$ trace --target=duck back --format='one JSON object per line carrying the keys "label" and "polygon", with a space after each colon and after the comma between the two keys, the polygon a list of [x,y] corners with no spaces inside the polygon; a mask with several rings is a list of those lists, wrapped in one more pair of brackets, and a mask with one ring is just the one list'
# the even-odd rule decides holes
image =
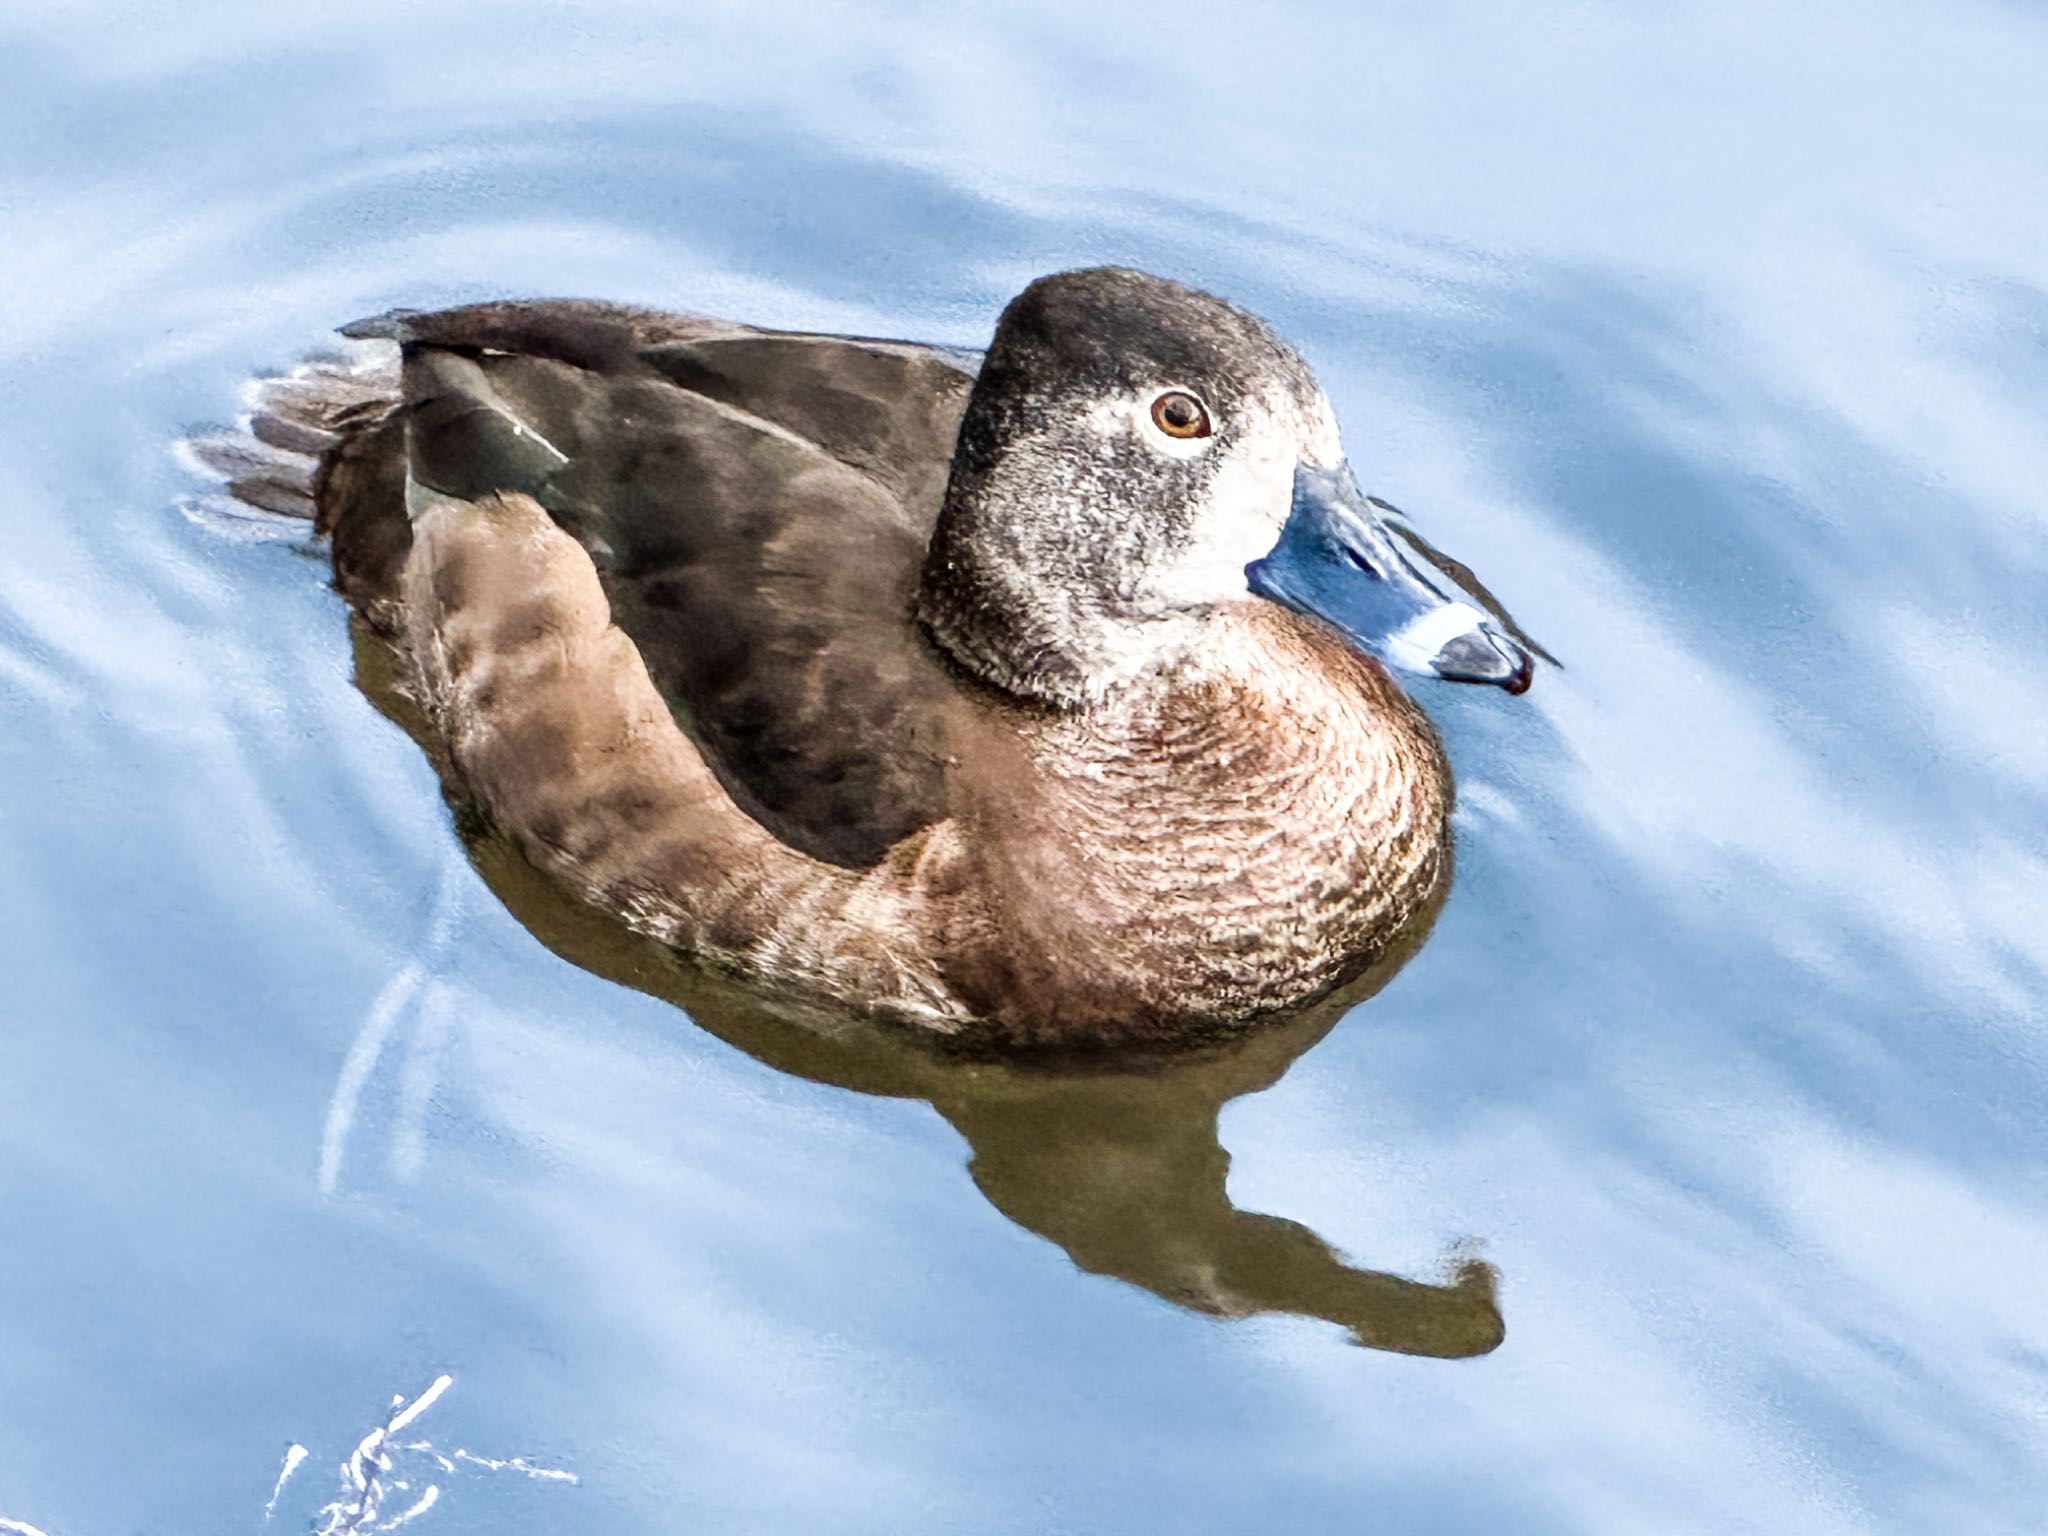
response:
{"label": "duck back", "polygon": [[618,626],[637,646],[655,683],[734,801],[794,849],[851,869],[872,866],[894,843],[945,815],[939,720],[957,683],[907,618],[971,376],[965,357],[904,343],[772,332],[589,303],[494,304],[360,323],[347,334],[398,342],[404,361],[389,398],[356,409],[323,459],[316,495],[341,588],[370,619],[395,632],[399,574],[411,546],[406,486],[462,500],[514,493],[530,496],[591,555]]}

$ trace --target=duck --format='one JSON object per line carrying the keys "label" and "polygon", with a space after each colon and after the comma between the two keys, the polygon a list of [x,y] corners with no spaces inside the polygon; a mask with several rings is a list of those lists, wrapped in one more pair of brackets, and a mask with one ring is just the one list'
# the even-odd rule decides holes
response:
{"label": "duck", "polygon": [[448,790],[572,897],[715,972],[936,1041],[1020,1053],[1177,1049],[1241,1035],[1328,997],[1414,943],[1450,878],[1452,779],[1440,738],[1394,672],[1523,692],[1542,652],[1469,572],[1356,482],[1325,394],[1305,360],[1259,318],[1207,292],[1124,267],[1042,276],[1004,307],[986,350],[790,331],[584,300],[507,301],[387,314],[340,328],[345,351],[257,385],[244,429],[197,445],[238,501],[311,522],[357,625],[389,650]]}

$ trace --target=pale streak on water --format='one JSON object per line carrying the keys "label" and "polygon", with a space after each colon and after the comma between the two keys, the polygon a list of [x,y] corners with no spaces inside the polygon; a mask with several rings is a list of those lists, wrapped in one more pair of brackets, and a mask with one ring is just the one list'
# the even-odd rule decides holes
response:
{"label": "pale streak on water", "polygon": [[[154,7],[22,0],[0,22],[10,81],[0,118],[0,938],[8,984],[0,1064],[0,1529],[80,1536],[254,1523],[282,1440],[346,1447],[393,1384],[459,1373],[449,1434],[579,1472],[575,1488],[480,1476],[417,1515],[418,1531],[1149,1531],[1321,1530],[2036,1533],[2048,1501],[2048,752],[2042,748],[2048,385],[2048,18],[1998,4],[1511,8],[1030,6],[994,18],[919,7]],[[1002,299],[1038,270],[1111,259],[1219,288],[1273,318],[1321,370],[1364,481],[1480,574],[1568,666],[1521,701],[1429,690],[1466,787],[1458,888],[1430,945],[1391,989],[1222,1123],[1237,1203],[1301,1220],[1362,1260],[1417,1274],[1468,1233],[1502,1269],[1507,1343],[1457,1366],[1365,1353],[1305,1320],[1216,1323],[1094,1276],[993,1213],[932,1112],[781,1077],[542,950],[471,880],[429,770],[352,689],[339,604],[295,544],[191,522],[166,445],[357,315],[511,293],[593,294],[813,327],[979,343]],[[444,878],[462,919],[434,948]]]}
{"label": "pale streak on water", "polygon": [[394,1030],[409,1013],[417,1015],[416,1038],[402,1073],[401,1116],[389,1153],[393,1171],[408,1179],[416,1174],[424,1156],[420,1125],[433,1084],[434,1061],[448,1028],[446,992],[431,979],[457,931],[461,914],[461,856],[452,850],[446,858],[418,956],[402,965],[377,993],[344,1060],[329,1105],[321,1138],[318,1184],[322,1194],[335,1194],[360,1099]]}

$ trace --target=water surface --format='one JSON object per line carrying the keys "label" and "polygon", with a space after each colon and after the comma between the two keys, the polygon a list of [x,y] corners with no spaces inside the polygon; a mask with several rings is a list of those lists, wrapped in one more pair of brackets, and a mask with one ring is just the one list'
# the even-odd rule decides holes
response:
{"label": "water surface", "polygon": [[[982,22],[940,8],[410,7],[164,9],[31,3],[0,21],[11,86],[0,112],[0,956],[0,1517],[59,1536],[259,1528],[289,1444],[308,1448],[270,1523],[304,1530],[363,1436],[451,1377],[400,1435],[430,1443],[391,1474],[442,1488],[422,1531],[1811,1531],[2037,1531],[2048,1500],[2048,701],[2043,519],[2048,395],[2048,24],[2026,6],[1564,9],[1053,8]],[[303,549],[192,523],[168,443],[344,321],[391,306],[562,292],[974,346],[1030,275],[1098,260],[1137,264],[1221,291],[1268,316],[1320,370],[1366,481],[1477,570],[1567,665],[1521,701],[1443,686],[1426,694],[1461,775],[1459,880],[1427,949],[1279,1078],[1221,1111],[1234,1205],[1296,1221],[1364,1267],[1429,1280],[1475,1251],[1500,1268],[1507,1341],[1469,1362],[1371,1352],[1314,1318],[1219,1319],[1078,1264],[976,1188],[971,1138],[921,1098],[864,1095],[776,1068],[536,941],[471,865],[422,756],[356,689],[341,605]]]}

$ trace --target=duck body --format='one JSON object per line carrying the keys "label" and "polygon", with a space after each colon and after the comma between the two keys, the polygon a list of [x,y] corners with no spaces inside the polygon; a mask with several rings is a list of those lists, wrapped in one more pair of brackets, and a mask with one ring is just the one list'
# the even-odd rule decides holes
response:
{"label": "duck body", "polygon": [[[1354,632],[1295,596],[1325,578],[1332,502],[1304,510],[1296,449],[1341,466],[1326,405],[1298,359],[1241,311],[1157,279],[1113,271],[1044,279],[1010,307],[987,359],[914,344],[786,333],[582,302],[511,303],[388,317],[349,328],[369,362],[302,369],[261,393],[252,427],[268,458],[237,460],[237,495],[311,515],[330,541],[337,585],[366,623],[401,652],[448,778],[539,868],[656,939],[766,984],[943,1035],[1000,1047],[1172,1046],[1237,1031],[1340,987],[1425,928],[1448,881],[1450,776],[1434,731]],[[1525,686],[1527,655],[1466,603],[1443,563],[1378,579],[1431,589],[1395,641],[1427,645],[1440,673]]]}

